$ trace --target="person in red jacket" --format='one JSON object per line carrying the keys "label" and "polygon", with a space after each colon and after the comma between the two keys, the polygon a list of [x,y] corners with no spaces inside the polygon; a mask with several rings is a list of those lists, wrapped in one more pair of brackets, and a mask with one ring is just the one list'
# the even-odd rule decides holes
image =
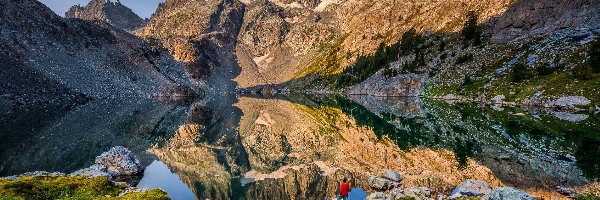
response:
{"label": "person in red jacket", "polygon": [[346,200],[351,189],[350,190],[350,185],[348,184],[348,180],[345,178],[344,177],[342,184],[340,186],[340,195],[341,199]]}

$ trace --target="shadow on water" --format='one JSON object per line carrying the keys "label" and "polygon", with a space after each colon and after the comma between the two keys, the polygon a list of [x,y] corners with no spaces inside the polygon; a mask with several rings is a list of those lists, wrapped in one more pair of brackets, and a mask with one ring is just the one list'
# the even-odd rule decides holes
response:
{"label": "shadow on water", "polygon": [[[381,165],[377,159],[389,159],[368,148],[391,141],[392,145],[381,146],[393,151],[419,153],[416,149],[427,149],[453,152],[453,164],[443,168],[467,169],[471,159],[488,168],[505,184],[536,188],[551,188],[559,184],[583,185],[600,176],[600,150],[598,116],[591,116],[582,122],[565,122],[552,116],[523,114],[518,108],[498,111],[467,104],[450,104],[426,99],[406,98],[379,98],[364,96],[339,97],[295,96],[270,98],[258,97],[236,97],[232,95],[197,101],[190,104],[176,105],[148,100],[114,100],[92,101],[80,106],[52,109],[48,112],[26,113],[12,123],[6,123],[0,128],[4,140],[0,141],[0,177],[36,170],[70,172],[90,165],[96,156],[114,146],[125,146],[135,152],[148,167],[139,187],[159,187],[164,189],[175,199],[201,198],[220,199],[248,199],[289,198],[320,199],[333,197],[341,178],[348,177],[355,181],[352,186],[366,190],[354,190],[358,196],[371,191],[364,180]],[[352,141],[367,145],[350,147],[357,153],[349,156],[342,154]],[[349,159],[356,160],[345,164],[335,164]],[[369,132],[376,141],[369,142]]]}

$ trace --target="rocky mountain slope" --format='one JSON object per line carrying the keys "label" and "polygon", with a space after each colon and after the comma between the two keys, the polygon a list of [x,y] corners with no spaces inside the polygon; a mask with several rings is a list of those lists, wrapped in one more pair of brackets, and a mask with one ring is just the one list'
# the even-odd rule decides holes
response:
{"label": "rocky mountain slope", "polygon": [[65,14],[65,18],[78,18],[88,20],[97,20],[101,21],[106,22],[116,27],[128,31],[132,31],[144,27],[147,21],[141,18],[130,9],[122,4],[121,4],[120,0],[116,0],[116,2],[112,2],[109,0],[92,0],[85,6],[76,5],[70,8]]}
{"label": "rocky mountain slope", "polygon": [[[50,80],[48,87],[55,87],[65,88],[73,93],[82,94],[90,98],[129,97],[143,97],[190,94],[195,92],[191,90],[193,86],[180,63],[172,59],[170,55],[158,45],[143,41],[137,37],[103,22],[61,18],[40,2],[33,0],[24,0],[14,1],[2,0],[0,4],[2,11],[0,15],[0,53],[2,57],[13,61],[2,64],[7,65],[17,64],[23,66],[23,73],[11,73],[12,80],[18,80],[39,79]],[[28,91],[25,85],[11,85],[18,88],[13,91]],[[14,93],[2,93],[9,98],[20,95]],[[46,98],[45,95],[37,95],[41,98]],[[39,86],[28,86],[33,89]],[[12,84],[19,83],[8,80]]]}
{"label": "rocky mountain slope", "polygon": [[[442,67],[431,67],[421,70],[421,75],[431,72],[431,76],[422,80],[433,79],[432,83],[410,83],[425,86],[416,88],[423,89],[438,85],[437,81],[450,82],[458,80],[445,75],[462,74],[455,64],[458,57],[463,56],[458,36],[469,12],[474,11],[478,16],[477,23],[482,27],[484,47],[505,50],[504,52],[488,51],[489,56],[477,57],[493,62],[499,62],[509,55],[525,53],[524,49],[507,52],[508,48],[514,48],[513,41],[524,44],[542,37],[551,37],[558,34],[578,34],[576,30],[590,30],[592,38],[597,34],[594,30],[599,28],[600,15],[596,12],[600,5],[597,1],[580,0],[576,1],[528,1],[516,0],[494,1],[403,1],[387,0],[381,1],[319,0],[313,1],[245,0],[241,1],[225,0],[191,1],[167,0],[158,10],[144,29],[135,33],[140,36],[159,39],[179,61],[185,62],[186,70],[193,73],[196,80],[208,88],[222,88],[226,84],[245,88],[271,86],[290,87],[294,90],[325,91],[337,91],[361,83],[380,71],[379,75],[370,79],[372,83],[380,84],[378,91],[393,89],[396,81],[386,82],[383,71],[390,61],[396,63],[392,68],[400,69],[405,62],[412,62],[411,53],[391,51],[401,44],[402,35],[411,29],[427,38],[419,44],[426,51],[423,65],[434,66],[446,62]],[[451,51],[445,51],[446,56],[453,58],[442,61],[436,58],[444,53],[434,54],[431,52],[442,42],[450,44]],[[466,48],[465,55],[478,54],[480,48]],[[362,88],[360,93],[378,93],[364,90],[374,86],[368,84],[356,87]],[[579,51],[587,47],[587,43],[574,47],[573,51]],[[390,59],[383,62],[378,61],[378,53]],[[435,71],[451,71],[443,76],[436,76]],[[459,69],[477,70],[478,66],[466,66]],[[558,47],[550,47],[551,52],[559,51]],[[419,90],[409,94],[423,93]],[[396,80],[407,81],[401,77]]]}

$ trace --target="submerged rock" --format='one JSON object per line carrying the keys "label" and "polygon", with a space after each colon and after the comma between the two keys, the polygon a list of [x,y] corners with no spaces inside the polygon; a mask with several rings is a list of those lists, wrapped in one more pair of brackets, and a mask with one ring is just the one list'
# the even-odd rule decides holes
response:
{"label": "submerged rock", "polygon": [[535,198],[529,194],[521,190],[515,188],[509,187],[500,187],[492,191],[488,200],[535,200]]}
{"label": "submerged rock", "polygon": [[456,187],[451,194],[450,198],[457,198],[463,196],[471,197],[474,196],[483,196],[491,193],[492,192],[491,188],[488,183],[481,181],[470,179],[468,179]]}

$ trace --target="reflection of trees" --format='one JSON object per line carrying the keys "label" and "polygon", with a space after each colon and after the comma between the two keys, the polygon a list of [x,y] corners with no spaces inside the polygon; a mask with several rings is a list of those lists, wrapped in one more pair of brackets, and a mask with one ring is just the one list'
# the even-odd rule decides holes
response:
{"label": "reflection of trees", "polygon": [[459,169],[465,169],[468,165],[468,158],[473,157],[474,155],[475,142],[471,141],[464,141],[458,138],[454,139],[456,140],[454,149],[453,149],[457,160],[459,164]]}
{"label": "reflection of trees", "polygon": [[587,178],[592,180],[596,180],[600,178],[600,142],[586,137],[583,141],[574,156],[577,158],[577,166],[581,169],[583,173]]}

